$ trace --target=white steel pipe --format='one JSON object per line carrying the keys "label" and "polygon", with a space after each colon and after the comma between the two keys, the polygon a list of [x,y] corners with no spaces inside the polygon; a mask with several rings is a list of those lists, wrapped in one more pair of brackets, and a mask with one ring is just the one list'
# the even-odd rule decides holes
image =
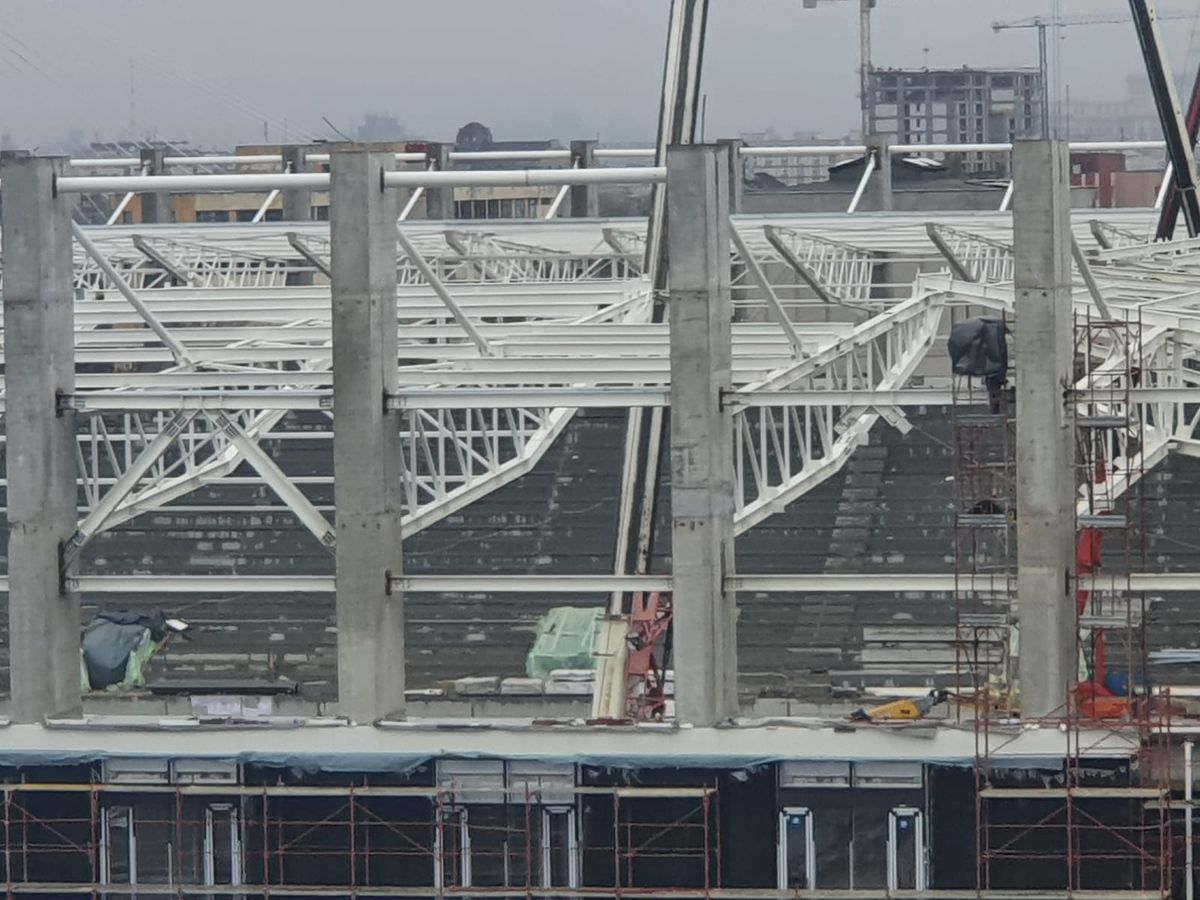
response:
{"label": "white steel pipe", "polygon": [[417,187],[411,194],[405,206],[401,212],[398,221],[407,221],[426,190],[422,187]]}
{"label": "white steel pipe", "polygon": [[142,166],[142,159],[133,157],[122,157],[118,158],[74,158],[70,160],[71,167],[86,168],[137,168]]}
{"label": "white steel pipe", "polygon": [[1010,209],[1015,189],[1015,180],[1010,180],[1007,186],[998,211],[1006,212]]}
{"label": "white steel pipe", "polygon": [[[550,220],[557,218],[562,205],[567,197],[571,189],[571,185],[563,185],[559,190],[544,218]],[[576,161],[571,168],[578,169],[580,164]]]}
{"label": "white steel pipe", "polygon": [[255,154],[253,155],[228,155],[166,156],[163,161],[165,166],[214,165],[280,165],[283,160],[281,154]]}
{"label": "white steel pipe", "polygon": [[[249,576],[245,575],[217,576],[105,576],[86,575],[66,580],[68,589],[84,593],[271,593],[290,594],[310,592],[326,593],[334,591],[334,577],[318,575],[280,576]],[[4,576],[0,581],[4,591],[8,591],[8,579]]]}
{"label": "white steel pipe", "polygon": [[796,145],[792,146],[743,146],[739,152],[745,157],[788,156],[798,157],[807,156],[823,156],[832,155],[861,156],[866,153],[867,147],[863,145]]}
{"label": "white steel pipe", "polygon": [[[957,153],[980,152],[1010,152],[1013,144],[1006,142],[987,143],[906,144],[895,144],[890,147],[892,152],[907,153]],[[1156,150],[1165,148],[1165,141],[1082,141],[1069,143],[1070,150],[1080,152]]]}
{"label": "white steel pipe", "polygon": [[482,355],[491,356],[493,351],[489,343],[466,313],[462,309],[423,256],[414,246],[402,229],[397,225],[397,242],[404,253],[425,279],[431,288],[443,302],[455,320],[463,329]]}
{"label": "white steel pipe", "polygon": [[[438,593],[608,593],[614,590],[671,591],[672,578],[659,575],[601,575],[437,576],[393,576],[392,585],[407,592]],[[333,591],[334,576],[313,575],[273,576],[231,575],[164,576],[160,575],[87,575],[67,579],[67,588],[84,593],[324,593]],[[769,593],[774,592],[895,593],[918,592],[950,593],[956,590],[954,573],[921,575],[802,574],[788,575],[733,575],[725,578],[727,590]],[[1195,591],[1200,584],[1200,573],[1135,573],[1136,589]],[[1007,591],[1009,586],[1003,577],[991,582],[984,576],[960,576],[958,589]],[[0,591],[8,592],[8,577],[0,575]],[[1180,586],[1187,580],[1191,586]]]}
{"label": "white steel pipe", "polygon": [[847,210],[848,215],[855,213],[860,203],[870,179],[875,170],[877,163],[876,154],[872,153],[868,155],[863,174]]}
{"label": "white steel pipe", "polygon": [[[867,149],[864,145],[839,145],[744,146],[739,151],[745,157],[786,156],[863,155]],[[258,165],[279,164],[283,158],[277,154],[254,154],[246,155],[167,156],[163,162],[169,166],[210,165]],[[454,151],[449,154],[450,160],[473,161],[538,160],[566,160],[572,158],[569,150],[525,151]],[[1011,143],[990,143],[920,144],[895,144],[890,148],[893,152],[922,153],[1009,152],[1012,148]],[[1079,141],[1070,143],[1071,150],[1082,152],[1165,150],[1165,141],[1115,141]],[[141,159],[132,157],[111,157],[107,158],[72,158],[69,164],[77,168],[135,168],[141,165]],[[654,158],[654,148],[601,148],[594,151],[597,159],[635,159]],[[423,162],[426,158],[425,152],[395,152],[395,158],[400,162]],[[329,163],[330,153],[306,154],[306,159],[315,163]]]}
{"label": "white steel pipe", "polygon": [[279,197],[280,193],[280,189],[273,189],[267,196],[265,200],[252,219],[252,223],[261,223],[265,217],[267,212]]}
{"label": "white steel pipe", "polygon": [[[425,162],[427,158],[427,154],[420,152],[397,152],[393,155],[398,162],[407,163]],[[306,154],[305,160],[316,164],[329,163],[331,158],[331,153],[316,153],[314,154]]]}
{"label": "white steel pipe", "polygon": [[1157,140],[1149,140],[1145,141],[1087,141],[1069,142],[1070,150],[1083,152],[1096,151],[1125,151],[1148,150],[1164,150],[1166,146],[1165,141]]}
{"label": "white steel pipe", "polygon": [[642,159],[646,158],[653,159],[656,154],[655,148],[601,148],[594,151],[594,156],[599,159],[630,159],[637,158]]}
{"label": "white steel pipe", "polygon": [[1157,210],[1161,210],[1173,181],[1173,163],[1168,162],[1165,169],[1164,176],[1157,193],[1154,208]]}
{"label": "white steel pipe", "polygon": [[[122,199],[105,224],[110,226],[116,223],[121,217],[129,204],[135,196],[135,192],[127,192]],[[140,174],[145,175],[149,174],[149,163],[142,165]]]}
{"label": "white steel pipe", "polygon": [[1012,148],[1012,143],[978,143],[974,144],[960,143],[953,144],[896,144],[889,146],[892,153],[957,153],[980,152],[1010,152]]}
{"label": "white steel pipe", "polygon": [[[959,576],[957,583],[953,573],[923,575],[789,574],[772,575],[738,574],[726,576],[725,585],[729,592],[768,593],[814,592],[855,593],[948,593],[964,589],[1001,592],[1009,589],[1006,578],[981,575]],[[672,591],[672,577],[660,575],[602,575],[443,575],[392,576],[393,587],[407,593],[542,593],[548,594],[607,593],[614,591]],[[1134,590],[1179,591],[1195,590],[1200,584],[1200,573],[1133,573]],[[1101,590],[1127,589],[1127,577],[1088,579],[1089,588]]]}
{"label": "white steel pipe", "polygon": [[64,176],[56,179],[56,189],[63,193],[94,193],[155,192],[196,193],[237,191],[242,192],[268,192],[272,190],[313,189],[328,189],[330,178],[328,173],[264,173],[260,174],[243,174],[143,176]]}
{"label": "white steel pipe", "polygon": [[71,225],[73,237],[100,268],[112,284],[130,304],[171,353],[177,363],[191,364],[192,360],[186,350],[138,296],[102,252],[93,243],[79,224],[72,220]]}
{"label": "white steel pipe", "polygon": [[596,184],[640,184],[665,182],[666,167],[647,166],[626,168],[554,169],[543,170],[386,172],[383,177],[385,186],[409,188],[422,187],[432,188],[467,187],[591,185]]}
{"label": "white steel pipe", "polygon": [[522,160],[570,160],[572,155],[570,150],[531,150],[527,151],[516,150],[512,151],[451,151],[448,158],[452,161],[499,161]]}

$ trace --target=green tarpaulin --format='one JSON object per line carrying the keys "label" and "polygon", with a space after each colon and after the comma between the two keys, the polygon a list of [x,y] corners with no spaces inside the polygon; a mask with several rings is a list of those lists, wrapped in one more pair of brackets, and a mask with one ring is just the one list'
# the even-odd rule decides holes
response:
{"label": "green tarpaulin", "polygon": [[558,607],[550,610],[540,619],[534,644],[527,658],[526,670],[528,677],[546,679],[552,671],[560,669],[590,670],[595,668],[595,651],[605,610],[601,608]]}

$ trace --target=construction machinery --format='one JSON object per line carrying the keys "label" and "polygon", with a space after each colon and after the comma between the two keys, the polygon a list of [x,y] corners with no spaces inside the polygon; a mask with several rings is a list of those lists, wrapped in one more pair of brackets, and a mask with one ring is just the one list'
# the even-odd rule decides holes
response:
{"label": "construction machinery", "polygon": [[911,721],[925,718],[937,705],[947,702],[950,698],[950,693],[943,689],[930,690],[926,696],[917,698],[905,698],[891,701],[869,709],[860,709],[851,714],[850,719],[854,721],[867,722]]}
{"label": "construction machinery", "polygon": [[[1050,18],[1037,16],[1013,20],[992,22],[993,32],[1015,29],[1036,28],[1038,33],[1039,70],[1042,88],[1042,118],[1043,124],[1042,139],[1050,138],[1049,66],[1047,46],[1047,30],[1071,27],[1116,24],[1128,24],[1131,17],[1115,14]],[[1186,19],[1195,18],[1196,12],[1162,11],[1157,16],[1157,20]]]}

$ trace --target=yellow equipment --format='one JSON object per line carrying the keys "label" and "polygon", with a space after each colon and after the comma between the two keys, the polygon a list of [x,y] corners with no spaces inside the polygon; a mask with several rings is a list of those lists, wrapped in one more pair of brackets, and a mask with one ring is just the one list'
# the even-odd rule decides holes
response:
{"label": "yellow equipment", "polygon": [[915,699],[909,698],[892,701],[867,710],[859,709],[850,715],[852,721],[883,721],[916,720],[923,718],[937,705],[946,701],[950,694],[945,690],[934,690],[924,697]]}

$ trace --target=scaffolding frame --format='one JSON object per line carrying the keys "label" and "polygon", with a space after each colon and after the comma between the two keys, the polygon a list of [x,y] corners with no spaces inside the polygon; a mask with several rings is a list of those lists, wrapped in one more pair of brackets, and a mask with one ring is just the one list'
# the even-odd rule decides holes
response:
{"label": "scaffolding frame", "polygon": [[[33,894],[107,896],[270,896],[559,897],[580,894],[626,897],[719,896],[722,892],[720,808],[717,787],[548,786],[526,783],[502,789],[410,786],[334,786],[197,784],[63,783],[0,783],[5,897]],[[107,883],[103,876],[106,833],[107,797],[121,798],[123,807],[149,797],[166,798],[173,813],[162,820],[138,816],[137,824],[156,826],[172,834],[167,883]],[[234,803],[243,861],[254,851],[262,876],[257,884],[239,878],[216,884],[183,880],[184,873],[204,871],[204,862],[195,858],[197,828],[208,834],[205,813],[197,814],[196,803]],[[585,854],[610,856],[612,885],[550,884],[540,865],[548,848],[542,837],[541,812],[569,809],[576,813],[570,820],[574,833],[568,845],[581,872]],[[462,857],[477,853],[470,845],[448,839],[449,821],[455,810],[504,806],[507,818],[503,825],[471,825],[472,833],[484,832],[498,851],[483,851],[505,869],[504,884],[471,884]],[[286,878],[289,854],[338,862],[349,870],[346,884],[317,884]],[[610,841],[585,843],[579,816],[586,798],[611,798],[613,823]],[[672,887],[637,885],[634,867],[646,858],[698,873],[697,884]],[[60,868],[83,856],[91,881],[46,882],[21,879],[37,856],[52,856]],[[88,814],[44,817],[28,809],[30,796],[68,797],[86,795]],[[372,866],[388,860],[413,861],[409,874],[432,873],[427,883],[372,883]],[[428,815],[403,820],[381,815],[367,801],[380,798],[428,800]],[[324,798],[340,802],[323,815],[306,818],[281,815],[284,798]],[[685,801],[687,808],[665,821],[624,813],[637,801]],[[508,863],[513,858],[524,859],[523,876],[508,884]],[[385,832],[399,841],[399,849],[372,844],[372,837]],[[30,845],[30,825],[53,838]],[[71,836],[72,829],[86,831],[86,841]]]}
{"label": "scaffolding frame", "polygon": [[[999,388],[985,388],[975,377],[955,376],[952,382],[951,426],[954,468],[954,529],[955,693],[959,699],[977,696],[978,691],[1003,684],[998,692],[1007,707],[1011,707],[1012,666],[1009,653],[1012,621],[1012,599],[1016,592],[1015,519],[1016,500],[1015,415],[1009,386],[1011,367]],[[964,708],[961,703],[955,705],[960,721]],[[982,590],[978,585],[986,582],[990,587]],[[1000,319],[1007,333],[1007,320]]]}
{"label": "scaffolding frame", "polygon": [[[980,896],[996,893],[998,868],[1062,863],[1060,887],[1067,897],[1087,894],[1089,869],[1100,864],[1126,866],[1127,887],[1103,889],[1109,897],[1170,898],[1173,878],[1171,708],[1169,694],[1153,696],[1144,685],[1146,596],[1132,589],[1132,573],[1144,569],[1145,543],[1142,454],[1147,411],[1133,402],[1132,389],[1158,380],[1142,363],[1141,319],[1136,314],[1117,320],[1096,320],[1089,313],[1075,319],[1075,392],[1068,398],[1075,435],[1076,626],[1082,683],[1058,710],[1045,717],[1016,719],[1009,702],[996,703],[988,687],[976,691],[974,703],[977,883]],[[1035,786],[1004,785],[996,760],[1020,734],[1029,728],[1060,730],[1064,738],[1062,759],[1046,777],[1046,760],[1029,763],[1038,773]],[[1105,687],[1103,677],[1112,636],[1118,638],[1125,670],[1124,697]],[[1116,576],[1108,591],[1097,591],[1096,575],[1103,561],[1106,576]],[[1106,777],[1092,763],[1126,761]],[[1107,816],[1090,807],[1099,801],[1111,805]]]}

